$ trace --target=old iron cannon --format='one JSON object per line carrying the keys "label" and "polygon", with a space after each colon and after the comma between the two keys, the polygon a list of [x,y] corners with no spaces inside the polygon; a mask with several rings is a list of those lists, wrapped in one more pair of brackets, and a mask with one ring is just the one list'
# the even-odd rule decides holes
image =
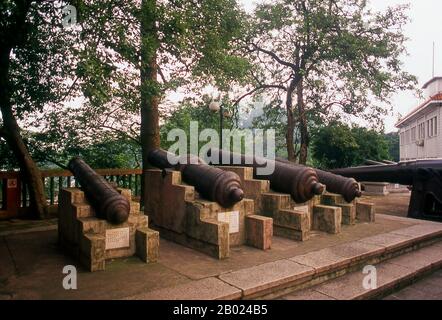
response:
{"label": "old iron cannon", "polygon": [[128,200],[123,196],[108,182],[101,176],[99,175],[79,157],[72,158],[68,165],[69,170],[72,172],[75,178],[79,183],[87,198],[94,208],[97,214],[97,217],[104,219],[114,224],[119,224],[127,221],[130,210],[130,205]]}
{"label": "old iron cannon", "polygon": [[[362,194],[359,185],[355,179],[349,178],[334,174],[330,172],[325,171],[318,169],[314,169],[318,176],[320,182],[326,185],[327,191],[338,194],[342,195],[347,202],[352,202],[356,197],[360,197]],[[288,160],[277,158],[276,161],[284,163],[294,166],[301,166],[288,161]]]}
{"label": "old iron cannon", "polygon": [[[253,167],[254,179],[270,180],[270,186],[274,191],[290,194],[293,200],[297,203],[303,203],[324,192],[324,185],[319,182],[318,176],[312,168],[306,167],[297,167],[265,158],[248,156],[213,148],[208,151],[208,157],[214,159],[218,159],[220,164],[226,166],[238,166]],[[266,166],[268,162],[272,162],[273,172],[268,174],[260,173],[258,169]],[[227,162],[222,160],[228,159]]]}
{"label": "old iron cannon", "polygon": [[180,171],[185,182],[195,187],[195,188],[202,197],[211,201],[215,201],[222,206],[227,208],[232,206],[243,199],[244,195],[242,188],[240,179],[238,175],[234,173],[209,166],[201,159],[192,155],[188,155],[184,157],[178,157],[173,154],[161,149],[154,149],[148,153],[148,160],[152,165],[161,169],[171,169]]}
{"label": "old iron cannon", "polygon": [[412,192],[409,205],[408,216],[412,218],[442,220],[442,160],[418,160],[414,161],[409,161],[396,164],[358,167],[332,170],[331,172],[348,177],[352,177],[359,181],[382,182],[386,182],[412,186]]}

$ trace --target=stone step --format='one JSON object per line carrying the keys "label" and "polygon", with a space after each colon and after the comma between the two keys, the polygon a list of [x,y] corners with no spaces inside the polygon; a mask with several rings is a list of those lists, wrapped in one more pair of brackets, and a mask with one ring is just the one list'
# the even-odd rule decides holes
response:
{"label": "stone step", "polygon": [[[306,290],[330,283],[336,279],[333,285],[338,287],[344,276],[352,274],[366,276],[360,272],[367,265],[379,265],[378,272],[379,277],[378,286],[382,288],[389,288],[393,285],[391,281],[399,279],[403,282],[442,265],[442,223],[421,222],[412,226],[338,245],[296,256],[221,274],[213,279],[200,282],[204,290],[191,284],[195,281],[174,287],[151,292],[147,295],[142,295],[136,298],[145,299],[160,299],[170,297],[183,300],[190,299],[271,299],[296,295],[294,291]],[[319,298],[332,297],[321,291],[305,291],[306,298]],[[207,291],[219,293],[214,296],[206,295]],[[360,296],[348,294],[350,298]],[[371,297],[363,294],[360,298]],[[388,272],[383,270],[389,265]],[[346,286],[344,281],[341,289]],[[363,280],[356,278],[355,282]],[[379,290],[373,293],[379,294]]]}
{"label": "stone step", "polygon": [[438,243],[402,255],[371,266],[366,266],[364,274],[364,267],[345,275],[310,288],[293,292],[281,297],[285,300],[354,300],[380,298],[408,285],[414,281],[442,267],[442,243]]}

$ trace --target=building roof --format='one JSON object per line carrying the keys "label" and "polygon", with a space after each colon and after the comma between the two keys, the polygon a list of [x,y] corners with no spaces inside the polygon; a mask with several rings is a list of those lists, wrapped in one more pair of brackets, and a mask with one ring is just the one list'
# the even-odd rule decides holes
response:
{"label": "building roof", "polygon": [[427,82],[423,85],[423,89],[425,89],[432,83],[439,80],[442,80],[442,77],[438,76],[439,77],[434,77]]}
{"label": "building roof", "polygon": [[[412,110],[411,112],[401,119],[400,118],[399,122],[394,126],[399,127],[403,124],[409,120],[414,116],[428,107],[432,105],[437,102],[442,103],[442,93],[439,93],[431,97],[422,104]],[[427,85],[434,81],[437,78],[433,78],[433,79],[429,81],[426,85]]]}

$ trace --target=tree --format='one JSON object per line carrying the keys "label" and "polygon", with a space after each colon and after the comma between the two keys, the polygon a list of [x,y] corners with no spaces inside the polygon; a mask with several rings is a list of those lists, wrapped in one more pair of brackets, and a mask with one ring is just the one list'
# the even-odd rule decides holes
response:
{"label": "tree", "polygon": [[[164,149],[168,149],[175,141],[167,141],[167,136],[170,131],[176,128],[183,129],[189,138],[190,136],[190,124],[192,121],[197,122],[199,131],[206,129],[213,129],[219,132],[220,120],[219,112],[214,112],[210,110],[208,106],[211,101],[211,98],[207,96],[203,96],[201,100],[195,102],[195,99],[189,99],[183,102],[183,104],[177,109],[164,118],[164,123],[160,129],[161,145]],[[233,107],[228,100],[222,101],[224,113],[223,124],[223,129],[231,129],[236,125],[234,119],[231,115],[233,114]],[[190,141],[188,141],[188,150],[190,150]],[[206,144],[208,142],[202,142],[202,144]]]}
{"label": "tree", "polygon": [[161,114],[161,104],[168,92],[185,87],[188,92],[199,91],[208,83],[225,90],[235,83],[240,83],[249,67],[248,61],[234,52],[234,43],[242,34],[242,14],[235,0],[181,0],[167,1],[153,0],[131,1],[112,0],[100,1],[85,0],[75,2],[82,16],[79,26],[82,42],[77,47],[77,83],[87,100],[82,108],[83,123],[87,123],[91,133],[98,129],[109,130],[138,141],[141,145],[144,170],[149,167],[147,156],[149,150],[160,146],[159,122]]}
{"label": "tree", "polygon": [[355,138],[352,134],[350,127],[339,123],[334,123],[320,129],[315,133],[313,141],[313,157],[319,167],[326,169],[349,167],[353,165],[354,161],[354,155],[356,154],[359,147]]}
{"label": "tree", "polygon": [[320,167],[328,169],[339,168],[363,165],[366,160],[374,160],[376,161],[389,160],[390,156],[388,150],[388,144],[384,134],[374,130],[363,127],[356,126],[350,127],[348,125],[333,121],[330,125],[319,128],[314,134],[313,145],[313,157],[316,165]]}
{"label": "tree", "polygon": [[12,1],[8,0],[0,2],[0,107],[2,118],[0,124],[0,138],[6,141],[9,149],[14,155],[23,177],[29,188],[30,203],[36,215],[42,218],[47,215],[45,194],[40,171],[31,156],[21,134],[21,129],[18,122],[31,116],[33,112],[37,111],[41,112],[47,104],[56,105],[64,96],[68,90],[68,85],[64,82],[65,76],[71,69],[68,52],[73,39],[62,27],[62,9],[65,2],[20,0]]}
{"label": "tree", "polygon": [[381,161],[384,160],[390,160],[390,158],[388,146],[388,142],[386,141],[384,133],[362,127],[354,126],[351,130],[352,134],[355,139],[358,146],[357,152],[353,155],[353,165],[362,165],[367,160]]}
{"label": "tree", "polygon": [[[406,40],[401,29],[408,20],[405,13],[406,6],[389,7],[385,12],[374,12],[369,9],[366,0],[280,0],[258,5],[254,13],[249,20],[250,31],[245,37],[243,51],[259,68],[252,69],[251,76],[253,85],[245,96],[269,91],[278,100],[283,101],[287,116],[286,139],[288,157],[292,161],[306,162],[309,142],[309,119],[321,119],[337,112],[363,117],[373,121],[385,111],[384,103],[388,102],[394,91],[414,88],[416,78],[401,70],[400,58],[405,52],[404,44]],[[299,150],[295,149],[296,145],[294,134],[296,127],[300,137]]]}
{"label": "tree", "polygon": [[399,133],[397,132],[392,132],[385,135],[385,138],[388,144],[389,153],[389,157],[392,161],[399,162],[400,160],[399,141]]}

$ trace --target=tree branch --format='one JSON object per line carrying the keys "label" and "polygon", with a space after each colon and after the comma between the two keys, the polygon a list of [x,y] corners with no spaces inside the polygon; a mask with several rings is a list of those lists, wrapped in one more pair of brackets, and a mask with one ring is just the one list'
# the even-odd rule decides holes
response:
{"label": "tree branch", "polygon": [[236,100],[234,101],[233,106],[235,106],[239,104],[243,99],[251,95],[257,91],[263,89],[269,89],[274,88],[272,89],[286,90],[286,88],[284,86],[280,85],[267,85],[263,84],[265,85],[260,85],[251,90],[240,97]]}
{"label": "tree branch", "polygon": [[291,68],[294,70],[296,70],[296,65],[292,63],[282,60],[278,55],[271,51],[264,49],[253,43],[252,42],[252,46],[258,51],[266,54],[270,56],[280,64]]}
{"label": "tree branch", "polygon": [[115,128],[110,126],[104,125],[102,125],[102,128],[108,129],[116,132],[123,136],[124,136],[128,138],[138,144],[141,145],[141,142],[137,139],[133,137],[123,130]]}

